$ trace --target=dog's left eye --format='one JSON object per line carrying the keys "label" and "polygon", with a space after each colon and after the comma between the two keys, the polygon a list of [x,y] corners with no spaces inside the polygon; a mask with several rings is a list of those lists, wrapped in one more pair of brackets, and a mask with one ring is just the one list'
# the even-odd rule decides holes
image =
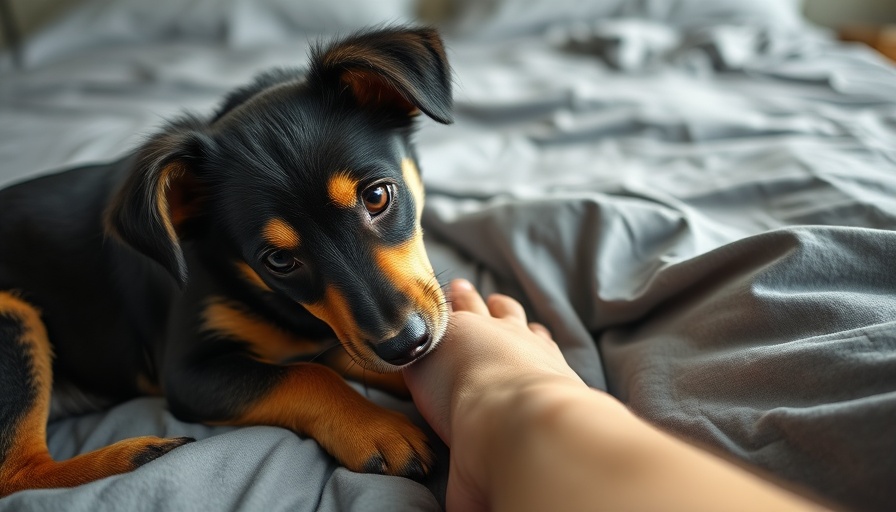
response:
{"label": "dog's left eye", "polygon": [[362,192],[361,196],[363,200],[365,207],[371,216],[375,216],[383,212],[388,206],[391,200],[391,189],[389,185],[385,184],[378,184],[368,188]]}
{"label": "dog's left eye", "polygon": [[269,270],[278,274],[285,274],[290,272],[299,266],[298,262],[290,252],[285,250],[275,250],[268,253],[264,258],[264,263]]}

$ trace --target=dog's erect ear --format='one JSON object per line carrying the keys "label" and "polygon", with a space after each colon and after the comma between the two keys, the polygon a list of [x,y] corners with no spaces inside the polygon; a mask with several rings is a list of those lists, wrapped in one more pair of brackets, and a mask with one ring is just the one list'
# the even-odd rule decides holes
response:
{"label": "dog's erect ear", "polygon": [[436,30],[428,28],[412,29],[397,28],[363,32],[336,42],[325,48],[317,48],[312,55],[311,75],[322,81],[324,86],[333,86],[349,91],[362,106],[397,111],[411,116],[421,111],[438,122],[447,124],[452,122],[451,76],[442,41]]}
{"label": "dog's erect ear", "polygon": [[132,172],[112,199],[106,211],[105,224],[107,233],[117,236],[130,246],[161,264],[177,281],[181,287],[186,283],[187,269],[180,243],[187,223],[197,215],[203,193],[195,171],[207,140],[199,131],[203,123],[195,119],[185,118],[168,126],[164,131],[154,136],[139,149]]}

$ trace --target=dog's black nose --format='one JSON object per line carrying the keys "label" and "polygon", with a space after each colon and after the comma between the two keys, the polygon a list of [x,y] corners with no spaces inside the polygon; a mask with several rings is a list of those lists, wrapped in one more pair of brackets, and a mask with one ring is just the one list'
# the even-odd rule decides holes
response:
{"label": "dog's black nose", "polygon": [[419,314],[415,313],[409,317],[404,328],[395,337],[373,345],[376,354],[385,361],[393,365],[400,366],[411,362],[426,353],[432,342],[432,337],[426,323]]}

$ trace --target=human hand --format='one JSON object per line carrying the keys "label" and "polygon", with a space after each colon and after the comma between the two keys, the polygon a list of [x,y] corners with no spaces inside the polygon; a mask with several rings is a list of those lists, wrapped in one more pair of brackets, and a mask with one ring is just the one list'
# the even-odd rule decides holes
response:
{"label": "human hand", "polygon": [[789,492],[724,459],[659,430],[632,414],[623,404],[606,393],[588,388],[567,364],[545,328],[527,323],[521,304],[508,297],[494,294],[484,301],[468,282],[455,281],[450,291],[454,309],[449,330],[436,351],[404,370],[405,380],[419,410],[451,449],[446,502],[448,512],[574,510],[669,510],[708,511],[752,509],[791,511],[821,510],[821,506]]}
{"label": "human hand", "polygon": [[457,280],[451,283],[450,295],[453,309],[448,332],[434,352],[405,369],[404,374],[408,387],[419,410],[441,438],[452,448],[447,500],[455,510],[474,510],[485,506],[482,488],[486,485],[482,459],[488,451],[483,445],[489,431],[510,412],[537,406],[531,398],[544,396],[543,389],[586,388],[585,384],[568,365],[546,328],[538,324],[528,324],[523,307],[511,297],[495,294],[484,300],[467,281]]}

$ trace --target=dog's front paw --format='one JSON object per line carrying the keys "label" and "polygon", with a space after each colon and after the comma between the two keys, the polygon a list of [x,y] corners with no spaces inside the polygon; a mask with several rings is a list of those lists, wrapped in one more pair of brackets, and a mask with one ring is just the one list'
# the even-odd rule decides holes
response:
{"label": "dog's front paw", "polygon": [[434,462],[434,457],[425,435],[403,415],[371,405],[368,410],[361,412],[351,421],[336,425],[318,441],[343,465],[352,471],[401,476],[421,481],[429,472]]}

